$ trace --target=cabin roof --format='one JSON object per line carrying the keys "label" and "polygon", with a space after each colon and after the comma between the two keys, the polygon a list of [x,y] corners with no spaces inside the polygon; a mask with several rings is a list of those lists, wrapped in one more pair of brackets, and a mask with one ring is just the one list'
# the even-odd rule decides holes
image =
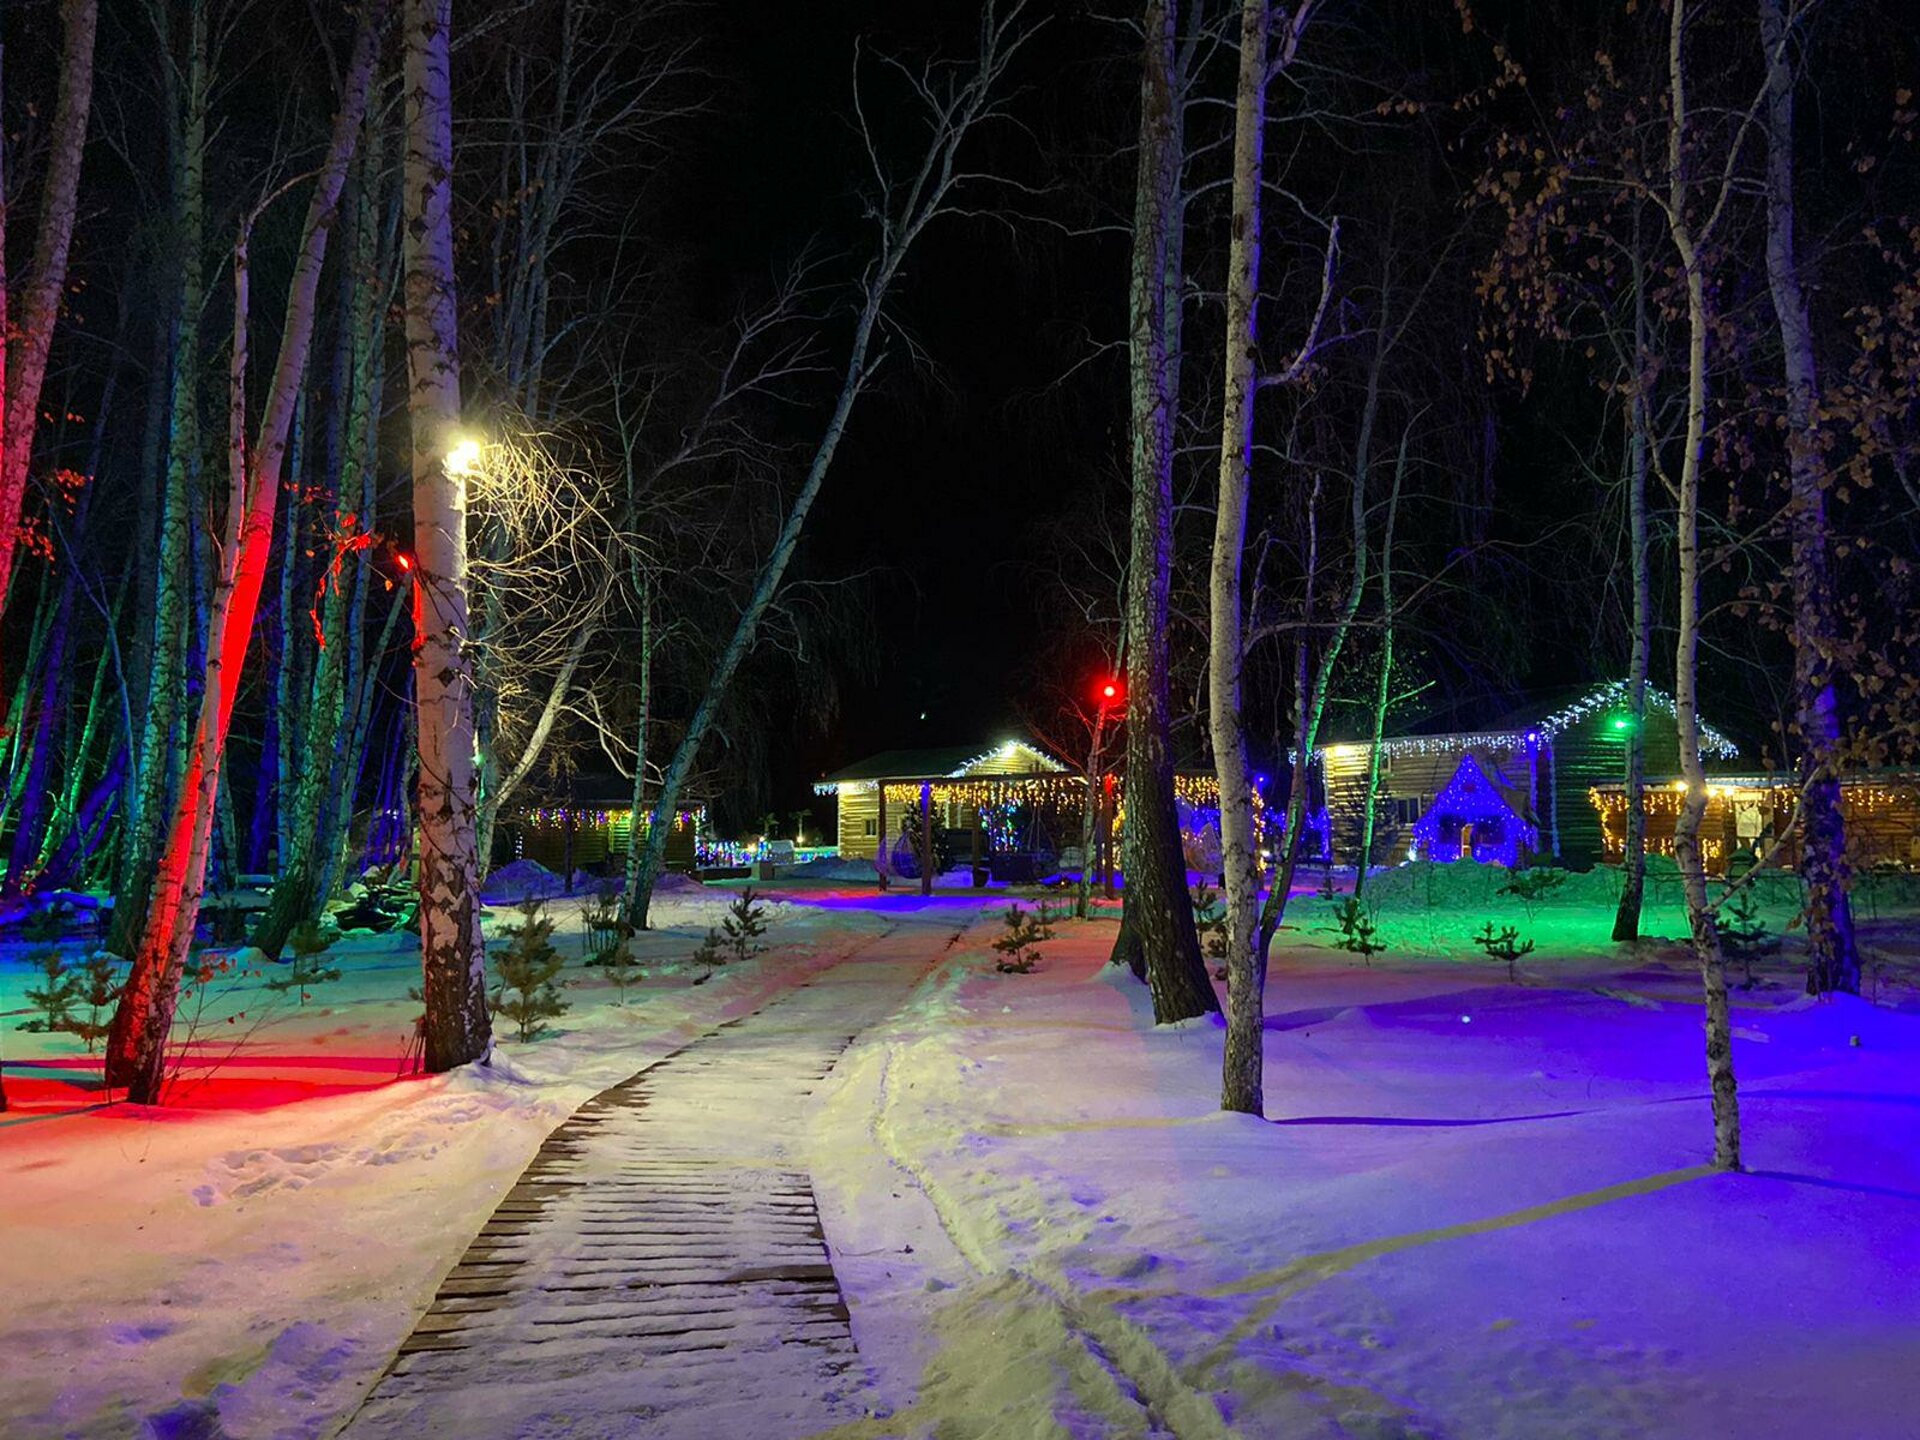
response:
{"label": "cabin roof", "polygon": [[1069,767],[1028,739],[1014,738],[991,744],[974,743],[944,747],[890,750],[877,753],[822,778],[815,788],[824,791],[842,784],[888,780],[924,780],[958,778],[1010,750],[1027,751],[1031,769],[1059,772]]}
{"label": "cabin roof", "polygon": [[[1621,707],[1627,703],[1628,682],[1622,678],[1591,685],[1568,687],[1539,693],[1525,703],[1480,725],[1460,726],[1458,710],[1447,716],[1454,724],[1431,721],[1411,726],[1385,738],[1384,747],[1387,751],[1407,747],[1430,748],[1442,744],[1460,748],[1514,739],[1535,731],[1544,740],[1581,723],[1596,712]],[[1728,760],[1739,755],[1737,744],[1702,717],[1702,751],[1709,756]],[[1674,714],[1674,698],[1650,684],[1647,688],[1648,710]],[[1341,743],[1351,744],[1357,741],[1343,737]]]}

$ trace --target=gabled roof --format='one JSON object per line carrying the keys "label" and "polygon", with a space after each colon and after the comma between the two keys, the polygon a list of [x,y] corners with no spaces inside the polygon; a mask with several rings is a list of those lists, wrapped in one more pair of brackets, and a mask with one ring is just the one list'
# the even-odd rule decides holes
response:
{"label": "gabled roof", "polygon": [[[1385,738],[1382,748],[1388,754],[1404,748],[1428,751],[1525,740],[1531,734],[1550,741],[1555,735],[1579,724],[1596,712],[1626,706],[1629,682],[1619,678],[1596,685],[1554,691],[1495,718],[1481,728],[1447,730],[1434,727],[1413,727],[1415,731]],[[1702,752],[1716,758],[1729,759],[1738,756],[1738,745],[1702,717],[1701,724]],[[1647,709],[1674,714],[1674,698],[1650,684],[1647,688]]]}
{"label": "gabled roof", "polygon": [[1023,762],[1013,774],[1029,771],[1062,772],[1070,767],[1029,740],[1015,738],[988,745],[974,744],[939,748],[891,750],[878,753],[822,778],[815,786],[816,792],[826,793],[843,784],[959,778],[995,759],[1017,759]]}

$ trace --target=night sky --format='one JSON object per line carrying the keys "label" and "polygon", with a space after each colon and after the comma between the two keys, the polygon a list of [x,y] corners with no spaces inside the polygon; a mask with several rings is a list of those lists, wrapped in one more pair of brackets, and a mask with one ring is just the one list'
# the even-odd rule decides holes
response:
{"label": "night sky", "polygon": [[[805,804],[817,775],[880,748],[992,740],[1016,723],[1020,675],[1038,650],[1032,571],[1038,523],[1057,511],[1063,497],[1122,454],[1125,438],[1122,358],[1105,361],[1111,404],[1095,415],[1069,408],[1052,387],[1085,354],[1090,326],[1104,338],[1120,335],[1124,312],[1124,237],[1064,239],[1029,224],[1016,235],[990,220],[947,218],[917,245],[891,312],[922,348],[932,368],[918,370],[895,342],[877,388],[862,399],[802,542],[800,565],[814,579],[875,570],[868,583],[878,646],[871,674],[847,676],[841,716],[825,733],[802,733],[773,751],[773,799],[783,809]],[[688,236],[704,247],[721,285],[749,283],[817,235],[856,254],[863,240],[854,185],[864,178],[851,116],[850,62],[858,38],[876,52],[970,54],[979,10],[970,0],[915,4],[839,3],[798,6],[758,0],[712,13],[721,27],[710,50],[724,65],[721,124],[702,128],[700,156],[683,171]],[[1091,24],[1076,6],[1058,5],[1016,72],[1026,138],[1004,129],[976,152],[1030,179],[1053,176],[1052,118],[1076,96],[1110,102],[1117,31]],[[898,92],[869,64],[878,124],[899,116]]]}

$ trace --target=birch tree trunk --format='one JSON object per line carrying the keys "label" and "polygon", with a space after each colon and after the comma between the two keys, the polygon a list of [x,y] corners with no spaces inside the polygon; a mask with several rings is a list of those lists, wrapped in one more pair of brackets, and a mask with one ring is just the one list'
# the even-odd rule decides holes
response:
{"label": "birch tree trunk", "polygon": [[76,216],[80,173],[93,89],[93,62],[98,18],[96,0],[62,0],[63,47],[57,101],[47,136],[47,168],[39,205],[40,215],[32,262],[23,284],[18,313],[14,313],[6,270],[5,177],[0,173],[0,613],[4,613],[16,556],[33,444],[50,347],[66,283],[67,263]]}
{"label": "birch tree trunk", "polygon": [[1792,558],[1795,722],[1801,744],[1800,871],[1807,897],[1808,993],[1860,992],[1860,963],[1850,904],[1845,822],[1841,806],[1841,727],[1835,675],[1837,640],[1828,519],[1816,403],[1817,369],[1809,307],[1795,254],[1794,80],[1789,57],[1790,25],[1783,0],[1758,0],[1767,69],[1766,267],[1784,360]]}
{"label": "birch tree trunk", "polygon": [[646,847],[639,830],[643,815],[649,814],[645,798],[652,700],[653,612],[651,574],[635,561],[635,588],[640,620],[638,695],[638,715],[635,726],[635,754],[631,801],[633,825],[624,871],[626,895],[631,897],[638,893],[639,876]]}
{"label": "birch tree trunk", "polygon": [[157,863],[140,939],[108,1036],[106,1068],[108,1083],[124,1085],[134,1103],[158,1103],[163,1089],[165,1052],[183,964],[197,924],[225,743],[266,574],[294,404],[304,380],[326,243],[367,102],[385,7],[377,0],[365,7],[327,153],[314,184],[287,304],[279,349],[256,442],[246,444],[246,401],[248,292],[247,229],[244,225],[235,255],[235,329],[229,387],[229,502],[219,568],[211,600],[205,683],[187,774]]}
{"label": "birch tree trunk", "polygon": [[1132,490],[1126,614],[1127,679],[1126,818],[1123,835],[1124,915],[1113,957],[1147,978],[1157,1023],[1171,1023],[1220,1009],[1199,949],[1178,828],[1170,746],[1171,693],[1168,624],[1173,519],[1172,484],[1180,365],[1184,207],[1184,91],[1172,0],[1148,0],[1145,12],[1138,169],[1129,284],[1129,362]]}
{"label": "birch tree trunk", "polygon": [[1708,803],[1697,695],[1701,575],[1698,534],[1701,475],[1705,444],[1709,316],[1701,241],[1688,217],[1687,117],[1684,45],[1687,0],[1673,0],[1669,34],[1668,192],[1664,209],[1685,287],[1689,333],[1686,424],[1675,529],[1679,571],[1679,615],[1676,651],[1675,706],[1680,765],[1686,789],[1675,825],[1674,841],[1706,1003],[1706,1049],[1715,1128],[1714,1165],[1725,1170],[1740,1168],[1740,1134],[1726,977],[1714,911],[1708,900],[1699,832]]}
{"label": "birch tree trunk", "polygon": [[404,82],[408,136],[404,169],[405,301],[413,475],[415,617],[414,668],[418,756],[419,886],[425,1009],[423,1054],[427,1070],[438,1073],[488,1055],[491,1026],[485,1000],[485,960],[479,917],[472,657],[468,652],[466,479],[446,465],[461,422],[451,212],[450,0],[405,0]]}
{"label": "birch tree trunk", "polygon": [[[173,148],[171,180],[179,275],[166,414],[167,436],[141,730],[123,826],[124,840],[107,949],[129,955],[139,940],[166,818],[175,802],[187,748],[186,644],[194,500],[201,456],[200,398],[202,313],[205,307],[205,173],[209,80],[206,6],[195,4],[190,15],[185,93],[170,114]],[[153,12],[165,22],[163,5]]]}
{"label": "birch tree trunk", "polygon": [[[340,267],[339,326],[334,372],[341,412],[329,448],[339,459],[329,481],[337,490],[324,542],[318,613],[319,642],[310,680],[295,691],[306,716],[291,772],[277,798],[282,846],[271,904],[252,935],[252,943],[270,956],[278,956],[295,927],[319,919],[331,894],[342,819],[351,812],[351,795],[337,794],[347,784],[340,762],[347,730],[348,678],[355,648],[349,642],[349,627],[358,623],[352,594],[364,583],[370,510],[365,503],[365,474],[377,443],[383,279],[367,187],[377,153],[375,134],[363,140],[359,185],[347,209],[354,215],[353,250]],[[299,607],[287,606],[288,623],[298,623]]]}
{"label": "birch tree trunk", "polygon": [[1258,377],[1258,286],[1269,14],[1268,0],[1244,0],[1241,13],[1229,255],[1226,288],[1227,324],[1217,508],[1210,579],[1209,718],[1220,797],[1220,823],[1226,906],[1228,1000],[1221,1103],[1222,1109],[1262,1115],[1264,955],[1257,943],[1259,871],[1247,737],[1241,711],[1244,655],[1242,577],[1253,446],[1254,403]]}

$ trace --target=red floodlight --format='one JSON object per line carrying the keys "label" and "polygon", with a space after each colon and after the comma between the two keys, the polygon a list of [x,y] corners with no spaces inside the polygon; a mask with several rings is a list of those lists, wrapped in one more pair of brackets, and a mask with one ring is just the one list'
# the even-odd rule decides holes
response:
{"label": "red floodlight", "polygon": [[1124,682],[1116,677],[1105,677],[1096,681],[1094,687],[1096,701],[1102,710],[1120,707],[1125,704],[1126,696]]}

